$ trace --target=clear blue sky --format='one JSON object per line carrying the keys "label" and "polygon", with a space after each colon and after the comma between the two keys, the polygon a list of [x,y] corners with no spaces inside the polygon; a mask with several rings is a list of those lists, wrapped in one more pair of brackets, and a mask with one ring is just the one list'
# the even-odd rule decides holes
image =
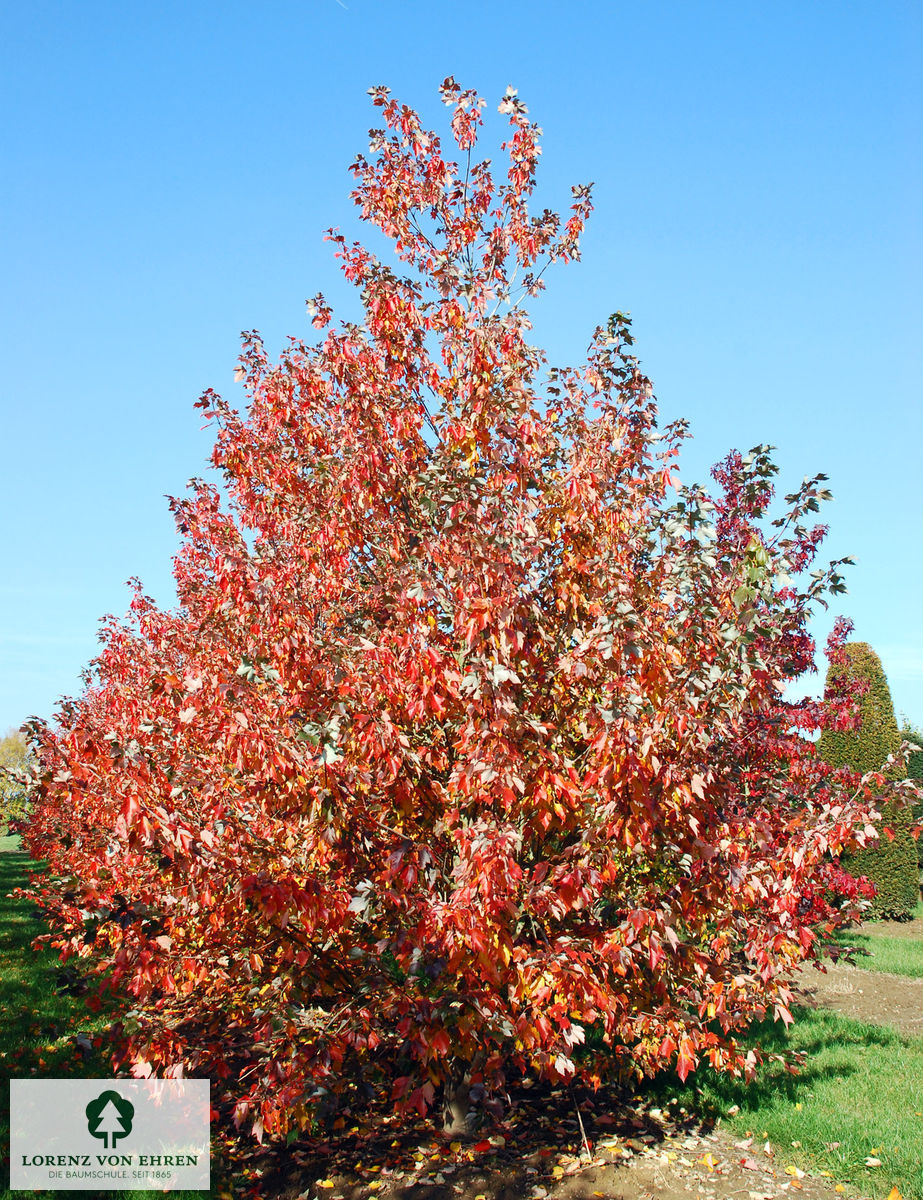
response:
{"label": "clear blue sky", "polygon": [[495,103],[512,82],[544,130],[543,201],[564,206],[572,182],[595,180],[596,207],[579,266],[558,269],[536,313],[536,339],[558,363],[581,361],[593,328],[617,308],[632,311],[641,356],[667,417],[688,416],[696,438],[683,461],[686,480],[700,478],[729,448],[777,444],[784,491],[818,469],[831,477],[829,556],[857,555],[841,608],[884,659],[896,705],[923,724],[923,491],[921,487],[923,6],[915,2],[621,2],[326,0],[133,4],[31,0],[4,6],[0,22],[2,109],[2,415],[4,546],[0,579],[0,730],[34,713],[50,715],[58,695],[79,690],[79,671],[94,652],[98,617],[127,607],[126,579],[136,574],[162,603],[171,602],[175,535],[165,499],[203,471],[209,444],[192,404],[207,386],[241,399],[232,377],[241,329],[259,328],[274,353],[288,334],[308,334],[304,300],[320,289],[341,305],[346,297],[322,231],[332,224],[354,229],[347,167],[377,120],[365,89],[382,82],[435,123],[445,120],[435,87],[450,72]]}

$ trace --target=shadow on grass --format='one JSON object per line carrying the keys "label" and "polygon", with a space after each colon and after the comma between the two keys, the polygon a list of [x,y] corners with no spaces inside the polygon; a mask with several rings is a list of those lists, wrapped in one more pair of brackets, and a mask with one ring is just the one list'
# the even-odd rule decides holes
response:
{"label": "shadow on grass", "polygon": [[[796,1026],[790,1031],[771,1019],[753,1027],[746,1038],[746,1044],[760,1047],[765,1061],[751,1084],[702,1066],[684,1085],[676,1075],[665,1075],[654,1083],[652,1093],[662,1098],[672,1097],[676,1102],[717,1114],[738,1105],[743,1110],[755,1112],[784,1102],[793,1105],[812,1095],[818,1087],[844,1081],[862,1072],[861,1062],[877,1050],[893,1052],[901,1046],[901,1036],[889,1028],[846,1020],[826,1010],[795,1008]],[[798,1055],[798,1074],[791,1073],[779,1059],[791,1060]]]}
{"label": "shadow on grass", "polygon": [[63,1016],[63,1006],[57,1003],[56,960],[52,953],[32,950],[32,941],[44,931],[29,901],[8,896],[12,891],[26,882],[27,871],[35,866],[26,853],[15,851],[0,854],[0,961],[3,967],[0,977],[0,1011],[4,1014],[0,1030],[0,1057],[8,1069],[37,1039],[58,1037],[63,1031],[55,1017]]}

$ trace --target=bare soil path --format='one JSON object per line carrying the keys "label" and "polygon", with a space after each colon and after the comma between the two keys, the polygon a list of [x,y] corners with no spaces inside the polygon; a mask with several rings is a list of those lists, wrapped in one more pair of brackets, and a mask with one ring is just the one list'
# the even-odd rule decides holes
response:
{"label": "bare soil path", "polygon": [[[829,1008],[842,1014],[869,1023],[889,1025],[908,1036],[923,1036],[923,979],[868,970],[844,963],[828,963],[826,974],[810,967],[803,971],[799,994],[802,1003]],[[860,927],[861,933],[872,938],[882,937],[923,940],[923,918],[907,922],[882,921],[868,923]]]}
{"label": "bare soil path", "polygon": [[802,1003],[829,1008],[844,1015],[869,1023],[889,1025],[908,1036],[923,1036],[923,979],[871,971],[841,963],[828,965],[826,975],[810,967],[802,972],[802,982],[797,992]]}

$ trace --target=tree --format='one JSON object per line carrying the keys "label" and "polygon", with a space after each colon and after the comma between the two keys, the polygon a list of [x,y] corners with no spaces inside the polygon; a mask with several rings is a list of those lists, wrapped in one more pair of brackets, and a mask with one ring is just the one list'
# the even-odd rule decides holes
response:
{"label": "tree", "polygon": [[[831,664],[828,673],[828,688],[843,680],[855,684],[859,708],[859,721],[854,727],[845,729],[826,729],[819,738],[819,753],[834,767],[847,767],[859,774],[883,771],[893,779],[909,774],[906,765],[899,758],[902,740],[896,721],[889,686],[879,657],[869,644],[857,642],[845,645],[843,659]],[[899,807],[885,797],[882,812],[884,827],[878,843],[846,858],[844,864],[853,875],[866,875],[877,889],[871,908],[876,916],[909,920],[919,896],[919,870],[916,847],[911,832],[913,813],[908,806]]]}
{"label": "tree", "polygon": [[12,823],[24,817],[27,807],[28,785],[28,772],[30,761],[27,739],[23,732],[11,728],[0,740],[0,833],[7,833]]}
{"label": "tree", "polygon": [[[910,752],[907,761],[907,776],[916,782],[919,786],[923,780],[923,731],[904,716],[900,732],[901,740],[916,748]],[[916,842],[918,866],[923,880],[923,841],[918,837]],[[923,817],[923,797],[915,802],[912,809],[914,818],[918,823]]]}
{"label": "tree", "polygon": [[915,748],[909,754],[907,762],[907,774],[909,778],[916,780],[923,780],[923,731],[904,716],[900,732],[900,739]]}
{"label": "tree", "polygon": [[[510,122],[503,178],[473,156],[484,101],[447,79],[442,89],[461,163],[382,87],[371,92],[386,124],[353,167],[360,214],[393,242],[403,274],[333,230],[329,238],[363,305],[363,321],[335,328],[322,295],[310,304],[318,343],[294,341],[274,365],[256,334],[246,335],[238,374],[250,397],[244,417],[212,391],[198,402],[217,430],[213,459],[226,491],[200,481],[173,506],[183,543],[175,565],[180,608],[161,612],[137,585],[127,623],[108,619],[84,695],[62,705],[55,726],[34,725],[43,776],[28,845],[52,864],[41,894],[64,954],[82,955],[105,988],[132,999],[120,1059],[135,1070],[210,1075],[238,1125],[279,1136],[343,1105],[382,1101],[423,1113],[441,1101],[457,1129],[469,1101],[532,1071],[552,1080],[640,1077],[674,1066],[684,1079],[703,1060],[724,1071],[752,1073],[759,1058],[736,1035],[768,1012],[788,1022],[792,971],[816,952],[812,887],[830,854],[873,836],[871,790],[829,770],[805,735],[848,716],[850,699],[786,701],[785,684],[813,666],[806,619],[825,593],[843,590],[837,563],[803,580],[824,531],[803,523],[827,495],[821,475],[807,480],[770,525],[774,467],[766,447],[730,456],[715,470],[716,496],[674,475],[684,422],[658,427],[652,388],[632,354],[630,321],[620,312],[596,332],[583,367],[546,369],[515,288],[535,296],[548,264],[576,258],[591,193],[576,187],[570,217],[530,213],[540,132],[512,90],[499,106]],[[839,623],[829,649],[838,654],[848,628]]]}

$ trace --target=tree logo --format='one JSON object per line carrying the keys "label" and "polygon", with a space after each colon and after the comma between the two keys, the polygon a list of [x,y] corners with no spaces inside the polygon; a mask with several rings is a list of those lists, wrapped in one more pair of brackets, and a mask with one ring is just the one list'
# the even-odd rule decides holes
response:
{"label": "tree logo", "polygon": [[127,1137],[132,1131],[134,1108],[132,1103],[113,1090],[106,1090],[86,1106],[88,1130],[92,1136],[103,1139],[105,1149],[114,1149],[118,1140]]}

